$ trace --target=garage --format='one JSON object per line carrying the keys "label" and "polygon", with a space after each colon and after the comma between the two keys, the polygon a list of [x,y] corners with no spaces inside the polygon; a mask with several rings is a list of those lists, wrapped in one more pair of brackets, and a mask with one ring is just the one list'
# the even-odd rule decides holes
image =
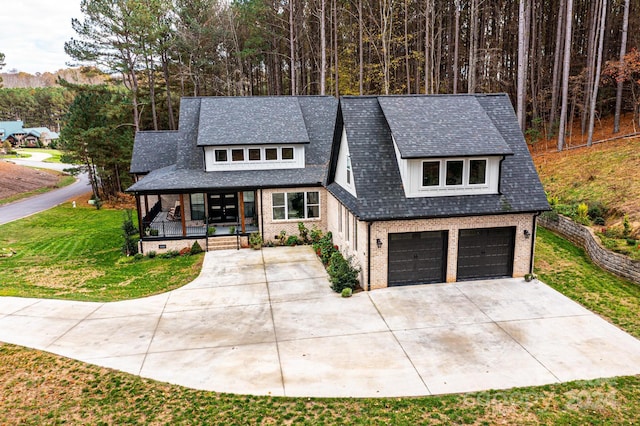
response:
{"label": "garage", "polygon": [[448,231],[432,231],[428,232],[396,233],[389,234],[388,275],[388,286],[394,286],[444,282],[446,275],[446,259]]}
{"label": "garage", "polygon": [[515,227],[503,227],[499,228],[459,230],[457,278],[458,281],[467,280],[506,277],[511,277],[513,273],[513,261],[515,238]]}

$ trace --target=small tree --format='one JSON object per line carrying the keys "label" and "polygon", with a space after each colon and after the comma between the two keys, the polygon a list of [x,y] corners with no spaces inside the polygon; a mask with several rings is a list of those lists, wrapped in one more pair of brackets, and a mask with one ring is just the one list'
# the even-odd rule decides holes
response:
{"label": "small tree", "polygon": [[123,242],[122,247],[122,252],[127,256],[134,255],[138,253],[138,247],[136,235],[137,235],[138,231],[133,222],[132,211],[128,208],[123,215],[123,222],[121,227],[122,231]]}

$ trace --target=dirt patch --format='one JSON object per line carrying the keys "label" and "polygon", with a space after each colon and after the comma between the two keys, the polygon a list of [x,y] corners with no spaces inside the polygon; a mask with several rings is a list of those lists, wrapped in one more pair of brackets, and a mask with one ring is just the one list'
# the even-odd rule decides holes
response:
{"label": "dirt patch", "polygon": [[59,180],[60,172],[37,169],[21,166],[6,162],[0,160],[0,199],[7,198],[19,194],[36,190],[42,188],[51,188],[55,187]]}

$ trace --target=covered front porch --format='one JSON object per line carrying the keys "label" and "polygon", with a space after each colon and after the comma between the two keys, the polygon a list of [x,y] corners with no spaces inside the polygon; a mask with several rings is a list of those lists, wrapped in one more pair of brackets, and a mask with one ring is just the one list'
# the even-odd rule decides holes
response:
{"label": "covered front porch", "polygon": [[256,203],[256,191],[217,191],[182,193],[156,193],[136,194],[138,209],[140,236],[141,240],[182,239],[226,237],[238,235],[246,235],[259,230]]}

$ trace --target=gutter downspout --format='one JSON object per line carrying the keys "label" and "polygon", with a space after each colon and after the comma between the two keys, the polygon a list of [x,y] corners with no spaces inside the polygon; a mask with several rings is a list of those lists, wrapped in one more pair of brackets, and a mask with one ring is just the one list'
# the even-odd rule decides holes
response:
{"label": "gutter downspout", "polygon": [[372,223],[371,222],[367,222],[367,276],[367,291],[371,291],[371,227]]}
{"label": "gutter downspout", "polygon": [[531,247],[530,258],[530,262],[529,273],[533,275],[534,261],[534,255],[537,226],[537,218],[542,212],[538,211],[533,215],[532,224]]}
{"label": "gutter downspout", "polygon": [[264,223],[263,204],[263,191],[261,188],[259,191],[260,196],[259,201],[260,199],[260,229],[262,237],[263,242],[265,241],[264,236]]}
{"label": "gutter downspout", "polygon": [[501,186],[502,168],[502,164],[505,160],[506,158],[507,157],[503,155],[500,160],[499,163],[498,183],[498,194],[501,195],[502,195]]}

